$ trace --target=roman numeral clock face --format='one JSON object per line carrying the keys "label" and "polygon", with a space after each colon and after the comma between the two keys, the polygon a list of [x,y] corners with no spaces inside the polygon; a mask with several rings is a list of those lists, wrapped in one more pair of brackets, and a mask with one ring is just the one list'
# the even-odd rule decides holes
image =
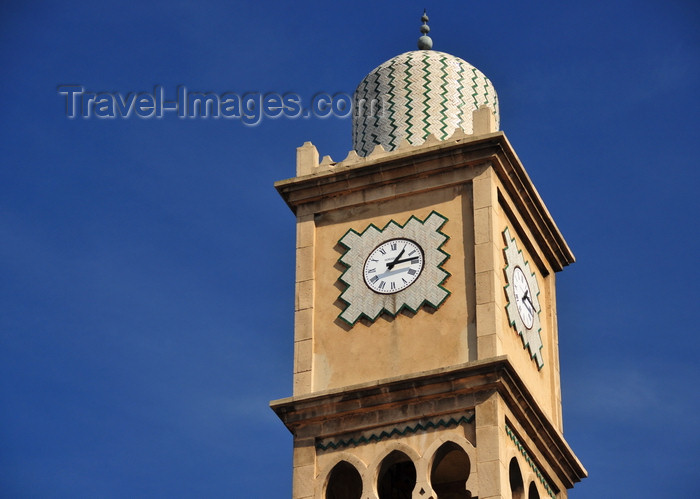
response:
{"label": "roman numeral clock face", "polygon": [[539,293],[540,293],[537,277],[526,260],[515,239],[506,227],[502,234],[507,245],[504,249],[506,264],[504,269],[506,280],[505,290],[508,301],[506,310],[510,324],[521,337],[524,348],[528,349],[531,357],[540,370],[544,365],[542,350],[543,346],[541,332]]}
{"label": "roman numeral clock face", "polygon": [[369,255],[364,265],[364,279],[367,286],[374,292],[385,294],[395,293],[406,288],[418,279],[423,268],[423,252],[416,242],[406,239],[392,239],[381,244]]}

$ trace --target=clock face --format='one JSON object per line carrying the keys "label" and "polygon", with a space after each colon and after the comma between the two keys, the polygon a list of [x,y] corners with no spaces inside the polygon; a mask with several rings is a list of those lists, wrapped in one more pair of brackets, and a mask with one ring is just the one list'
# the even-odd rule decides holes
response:
{"label": "clock face", "polygon": [[373,291],[382,294],[390,294],[398,292],[410,286],[419,276],[423,268],[424,259],[422,250],[417,243],[408,239],[398,238],[385,241],[373,250],[366,259],[363,271],[365,284]]}
{"label": "clock face", "polygon": [[524,273],[521,268],[518,266],[513,269],[513,289],[518,313],[523,322],[524,326],[528,329],[532,328],[534,322],[535,310],[536,310],[532,300],[532,294]]}
{"label": "clock face", "polygon": [[540,313],[541,309],[539,298],[540,291],[537,277],[526,260],[522,251],[518,249],[516,240],[511,235],[507,227],[502,233],[507,246],[503,249],[506,262],[505,270],[506,283],[505,290],[508,301],[506,308],[508,319],[511,325],[522,339],[523,346],[529,350],[531,357],[537,365],[538,369],[543,368],[544,364],[542,353],[543,345],[542,341]]}

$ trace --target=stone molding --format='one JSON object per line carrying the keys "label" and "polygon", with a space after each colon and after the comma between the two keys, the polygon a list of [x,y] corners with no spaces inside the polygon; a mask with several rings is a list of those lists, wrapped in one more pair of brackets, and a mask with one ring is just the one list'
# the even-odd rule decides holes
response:
{"label": "stone molding", "polygon": [[[497,392],[542,457],[565,488],[571,488],[574,484],[587,476],[586,470],[553,424],[540,409],[506,356],[411,375],[381,380],[354,386],[272,401],[270,406],[297,439],[327,439],[352,432],[367,431],[390,423],[396,426],[421,418],[431,418],[475,407],[478,401]],[[396,418],[396,407],[401,407],[402,421]]]}
{"label": "stone molding", "polygon": [[447,418],[432,419],[425,421],[419,421],[414,424],[401,427],[395,427],[388,431],[384,430],[375,432],[365,436],[334,439],[330,439],[325,442],[319,441],[316,445],[317,450],[337,449],[365,444],[385,440],[397,436],[403,436],[427,431],[433,429],[445,428],[473,423],[474,417],[474,411],[468,411],[468,415],[463,415],[459,417],[455,416]]}

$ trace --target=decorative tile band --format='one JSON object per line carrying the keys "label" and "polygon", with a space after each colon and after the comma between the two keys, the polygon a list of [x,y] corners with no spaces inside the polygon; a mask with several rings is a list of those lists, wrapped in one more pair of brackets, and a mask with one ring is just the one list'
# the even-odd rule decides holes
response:
{"label": "decorative tile band", "polygon": [[544,487],[549,496],[553,499],[556,499],[556,495],[548,483],[523,446],[509,426],[506,423],[505,428],[507,434],[513,442],[527,462],[538,478]]}
{"label": "decorative tile band", "polygon": [[395,436],[404,436],[431,429],[446,428],[453,426],[458,426],[461,424],[468,424],[474,421],[474,413],[467,416],[463,416],[458,419],[452,418],[445,420],[441,419],[436,422],[430,421],[424,424],[418,423],[413,426],[407,426],[402,429],[396,427],[389,431],[382,431],[378,434],[374,433],[367,436],[362,436],[358,438],[342,439],[326,443],[318,442],[315,447],[319,450],[336,449],[359,445],[373,442],[377,442],[391,438]]}

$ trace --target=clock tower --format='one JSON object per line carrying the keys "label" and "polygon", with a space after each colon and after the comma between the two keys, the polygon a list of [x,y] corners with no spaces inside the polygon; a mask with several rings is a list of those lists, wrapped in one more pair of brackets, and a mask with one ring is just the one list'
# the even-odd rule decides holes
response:
{"label": "clock tower", "polygon": [[563,437],[557,327],[555,275],[575,259],[499,124],[498,100],[492,84],[482,72],[458,57],[432,50],[425,13],[418,50],[401,54],[375,68],[356,88],[353,113],[353,149],[340,163],[326,156],[320,161],[317,149],[309,141],[297,150],[296,177],[274,184],[297,219],[293,395],[270,404],[294,436],[292,499],[375,499],[562,498],[587,473]]}

